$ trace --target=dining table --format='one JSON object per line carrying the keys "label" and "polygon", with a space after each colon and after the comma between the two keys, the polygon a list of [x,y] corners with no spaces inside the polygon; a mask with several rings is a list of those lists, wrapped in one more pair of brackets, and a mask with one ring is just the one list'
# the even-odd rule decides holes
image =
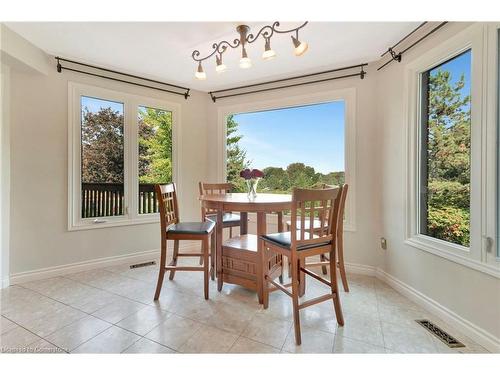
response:
{"label": "dining table", "polygon": [[[253,289],[257,292],[260,304],[262,301],[262,297],[264,281],[264,256],[263,241],[259,237],[267,233],[266,214],[276,214],[278,218],[278,232],[283,232],[283,212],[291,210],[292,202],[292,194],[282,194],[259,193],[255,196],[244,193],[228,193],[224,194],[204,195],[199,196],[202,207],[217,211],[216,230],[216,263],[217,287],[220,292],[224,282],[236,284]],[[223,234],[223,215],[227,212],[240,212],[240,235],[227,239],[224,243]],[[255,213],[257,218],[256,234],[248,234],[248,213]],[[233,251],[229,254],[242,254],[241,259],[231,259],[231,262],[226,262],[223,268],[223,248]],[[227,270],[226,263],[236,263],[241,264],[238,269]],[[247,275],[245,271],[255,276],[255,280]],[[245,254],[256,254],[253,258]]]}

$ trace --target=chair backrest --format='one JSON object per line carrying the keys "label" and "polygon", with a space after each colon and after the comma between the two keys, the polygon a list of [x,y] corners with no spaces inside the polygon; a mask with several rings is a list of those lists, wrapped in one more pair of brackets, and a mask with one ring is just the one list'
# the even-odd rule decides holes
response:
{"label": "chair backrest", "polygon": [[[300,246],[312,245],[331,241],[335,241],[336,237],[340,200],[342,193],[342,187],[334,187],[323,189],[294,189],[293,194],[291,216],[291,234],[292,250]],[[314,228],[314,220],[318,218],[323,218],[320,222],[320,228]],[[316,235],[312,236],[313,232]]]}
{"label": "chair backrest", "polygon": [[[230,183],[207,183],[199,182],[199,191],[200,195],[218,195],[231,193],[233,189],[233,185]],[[218,212],[212,209],[206,209],[202,207],[201,212],[203,220],[206,215],[215,214]]]}
{"label": "chair backrest", "polygon": [[155,189],[157,200],[158,198],[159,206],[160,221],[163,235],[168,227],[179,222],[178,204],[176,190],[176,185],[173,183],[169,184],[161,185],[155,185]]}
{"label": "chair backrest", "polygon": [[344,216],[345,208],[345,204],[348,191],[348,184],[341,185],[342,189],[341,196],[340,195],[339,209],[337,221],[337,237],[342,237],[343,231]]}

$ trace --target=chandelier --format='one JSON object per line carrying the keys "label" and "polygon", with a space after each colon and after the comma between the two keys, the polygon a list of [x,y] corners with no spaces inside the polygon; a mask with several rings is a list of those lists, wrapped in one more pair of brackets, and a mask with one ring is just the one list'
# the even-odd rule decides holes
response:
{"label": "chandelier", "polygon": [[258,40],[261,35],[264,40],[264,51],[261,57],[265,60],[270,60],[276,57],[276,53],[271,47],[271,39],[274,33],[281,34],[292,34],[291,38],[296,56],[301,56],[307,51],[308,47],[307,43],[299,40],[299,30],[303,28],[308,23],[307,21],[295,28],[287,30],[279,30],[280,22],[275,22],[271,25],[267,25],[261,28],[255,36],[249,32],[251,27],[244,25],[237,26],[236,30],[239,34],[239,38],[234,39],[232,43],[224,40],[212,45],[213,51],[204,57],[200,57],[200,51],[194,50],[191,57],[198,63],[197,70],[194,76],[200,80],[205,80],[206,76],[201,63],[215,55],[216,65],[216,72],[221,73],[227,70],[227,66],[223,62],[223,54],[230,48],[235,49],[241,46],[241,57],[239,63],[240,68],[245,69],[252,67],[251,59],[247,56],[246,46]]}

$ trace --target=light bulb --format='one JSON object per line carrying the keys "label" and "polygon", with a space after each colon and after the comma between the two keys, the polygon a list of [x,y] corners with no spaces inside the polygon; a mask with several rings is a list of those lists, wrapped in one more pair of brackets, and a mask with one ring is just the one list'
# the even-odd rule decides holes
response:
{"label": "light bulb", "polygon": [[216,72],[218,73],[222,73],[226,71],[227,70],[227,66],[226,65],[222,63],[222,64],[217,65],[216,68]]}
{"label": "light bulb", "polygon": [[220,57],[216,56],[216,72],[218,73],[222,73],[227,70],[227,66],[222,62],[222,55],[221,53]]}
{"label": "light bulb", "polygon": [[240,68],[245,69],[250,68],[252,65],[251,60],[252,59],[248,58],[247,53],[245,47],[243,47],[242,50],[242,56],[239,63]]}
{"label": "light bulb", "polygon": [[251,59],[247,57],[242,57],[240,60],[239,64],[240,68],[246,69],[251,67],[252,65]]}
{"label": "light bulb", "polygon": [[270,42],[270,38],[266,38],[265,46],[265,50],[262,55],[262,57],[264,60],[268,60],[272,59],[277,56],[276,55],[275,51],[271,49]]}
{"label": "light bulb", "polygon": [[294,46],[294,53],[296,56],[300,56],[304,54],[307,50],[308,49],[308,45],[306,42],[302,42],[293,36],[291,36]]}
{"label": "light bulb", "polygon": [[195,74],[195,78],[199,80],[205,80],[206,78],[206,74],[203,70],[201,63],[200,61],[197,70]]}

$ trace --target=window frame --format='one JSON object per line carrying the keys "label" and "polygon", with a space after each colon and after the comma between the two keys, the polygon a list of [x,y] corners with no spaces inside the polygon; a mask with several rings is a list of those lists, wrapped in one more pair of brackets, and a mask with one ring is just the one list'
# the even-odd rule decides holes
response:
{"label": "window frame", "polygon": [[[491,145],[487,135],[493,125],[490,118],[491,108],[484,104],[484,100],[491,100],[491,90],[487,89],[491,84],[491,70],[486,67],[492,63],[491,55],[488,50],[485,26],[476,24],[469,27],[421,55],[405,67],[405,112],[407,116],[403,142],[406,144],[406,183],[404,196],[405,218],[404,234],[405,244],[494,276],[500,277],[500,265],[497,260],[493,261],[487,259],[487,242],[485,238],[494,236],[491,227],[496,221],[487,213],[494,198],[490,191],[491,179],[486,179],[490,170],[487,161],[491,160]],[[466,247],[441,240],[420,233],[420,201],[421,139],[422,73],[427,71],[471,49],[471,167],[470,178],[471,182],[470,201],[470,246]]]}
{"label": "window frame", "polygon": [[[111,90],[106,88],[73,82],[68,82],[68,231],[83,230],[142,224],[159,223],[159,213],[139,214],[138,207],[138,107],[143,106],[172,112],[172,133],[173,181],[177,183],[181,180],[179,175],[180,171],[180,105],[160,99]],[[124,110],[124,215],[93,218],[81,218],[81,96],[93,97],[104,100],[123,102]]]}
{"label": "window frame", "polygon": [[[227,159],[226,140],[226,120],[229,115],[237,113],[252,112],[290,108],[339,101],[344,101],[345,109],[345,128],[344,132],[345,140],[345,183],[356,187],[356,88],[349,88],[326,91],[303,95],[292,95],[279,99],[275,99],[252,101],[250,100],[245,103],[221,106],[218,108],[217,135],[218,142],[217,147],[218,152],[217,159],[217,179],[220,181],[226,181],[227,177],[226,164]],[[346,202],[345,211],[344,230],[353,232],[356,231],[356,188],[349,191]]]}

